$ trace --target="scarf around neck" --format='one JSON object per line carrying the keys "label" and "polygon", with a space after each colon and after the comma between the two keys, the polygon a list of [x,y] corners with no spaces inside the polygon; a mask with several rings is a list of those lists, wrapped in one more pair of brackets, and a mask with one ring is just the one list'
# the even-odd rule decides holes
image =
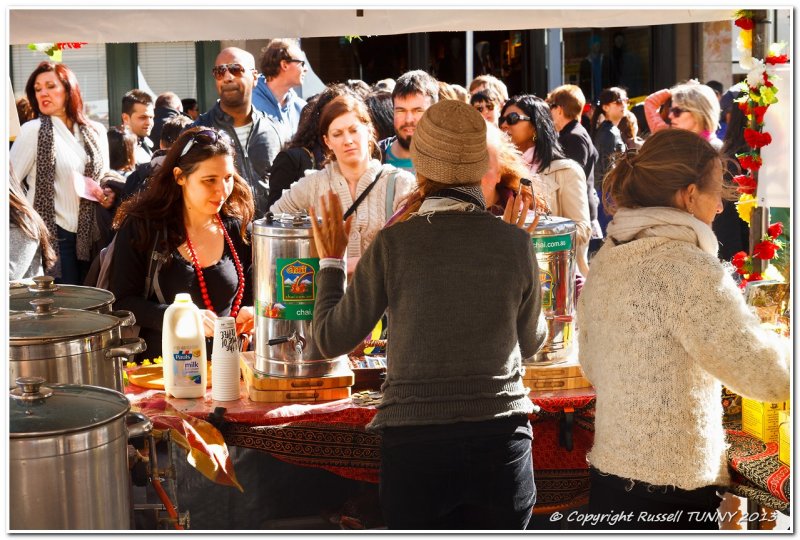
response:
{"label": "scarf around neck", "polygon": [[[43,114],[40,118],[40,126],[37,143],[36,172],[36,185],[34,197],[34,207],[44,221],[53,239],[57,239],[54,202],[55,195],[56,156],[52,117]],[[100,238],[95,218],[94,203],[86,199],[81,198],[79,206],[77,237],[77,259],[84,261],[90,261],[92,243]],[[82,174],[93,179],[99,183],[103,164],[96,133],[89,125],[78,124],[87,157],[86,165]],[[52,268],[47,269],[48,273],[54,277],[61,277],[61,262],[58,242],[54,240],[53,245],[56,256],[56,262]]]}
{"label": "scarf around neck", "polygon": [[463,185],[450,187],[443,189],[431,195],[427,196],[420,206],[417,212],[412,213],[412,215],[429,216],[438,212],[449,211],[460,211],[464,212],[481,211],[486,211],[486,205],[481,188],[481,184],[477,184]]}
{"label": "scarf around neck", "polygon": [[620,208],[615,214],[607,229],[608,236],[620,242],[626,242],[642,238],[660,237],[687,242],[716,257],[718,252],[718,241],[711,228],[684,210],[670,207],[647,207],[643,208]]}

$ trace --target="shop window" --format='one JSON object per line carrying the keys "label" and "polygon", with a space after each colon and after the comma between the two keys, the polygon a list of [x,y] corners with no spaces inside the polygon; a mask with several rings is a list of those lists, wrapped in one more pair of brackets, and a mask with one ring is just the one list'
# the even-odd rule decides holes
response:
{"label": "shop window", "polygon": [[175,93],[181,98],[197,97],[195,43],[191,41],[178,42],[139,43],[137,47],[138,61],[145,84],[143,90],[150,90],[155,97],[164,92],[170,91]]}

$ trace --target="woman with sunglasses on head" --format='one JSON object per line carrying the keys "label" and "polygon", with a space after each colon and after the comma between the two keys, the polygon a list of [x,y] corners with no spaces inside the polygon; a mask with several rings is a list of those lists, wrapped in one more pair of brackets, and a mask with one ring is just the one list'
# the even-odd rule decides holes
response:
{"label": "woman with sunglasses on head", "polygon": [[[213,336],[214,320],[219,316],[233,316],[236,320],[238,334],[250,332],[253,325],[251,263],[252,258],[247,229],[254,215],[252,194],[246,183],[234,168],[234,147],[225,133],[209,128],[190,128],[182,133],[169,150],[161,166],[139,195],[126,201],[119,209],[114,224],[118,230],[111,268],[110,287],[116,298],[115,307],[132,311],[142,329],[141,335],[147,341],[147,356],[153,358],[160,355],[163,314],[177,293],[189,292],[202,314],[206,337]],[[153,253],[161,256],[162,265],[153,272],[149,264]],[[153,286],[144,290],[151,277]]]}
{"label": "woman with sunglasses on head", "polygon": [[25,195],[46,224],[56,253],[55,263],[44,271],[56,278],[57,283],[82,284],[92,260],[94,243],[100,237],[95,222],[95,206],[110,208],[114,202],[113,190],[101,188],[99,182],[109,167],[108,141],[105,128],[100,124],[87,118],[79,85],[74,73],[64,64],[46,61],[39,64],[26,81],[25,92],[37,118],[22,125],[9,154],[10,163],[26,190]]}
{"label": "woman with sunglasses on head", "polygon": [[565,157],[558,141],[558,133],[553,122],[549,106],[544,100],[532,95],[518,95],[509,99],[503,107],[499,121],[500,128],[507,132],[522,155],[531,173],[539,176],[544,197],[553,215],[568,218],[576,223],[576,257],[580,273],[586,276],[589,270],[587,253],[591,230],[585,173],[578,163]]}
{"label": "woman with sunglasses on head", "polygon": [[[660,90],[648,96],[644,103],[646,119],[652,133],[669,127],[689,130],[699,135],[710,143],[715,149],[721,150],[723,142],[716,136],[720,115],[720,107],[719,102],[713,89],[694,80],[667,89]],[[669,123],[664,121],[659,113],[660,106],[671,100],[668,116]]]}
{"label": "woman with sunglasses on head", "polygon": [[413,175],[387,164],[381,164],[380,155],[368,110],[359,98],[348,93],[334,98],[323,108],[320,116],[319,133],[325,148],[327,161],[322,169],[309,174],[292,185],[269,210],[274,213],[288,213],[304,211],[317,202],[321,195],[333,190],[339,195],[343,212],[355,217],[347,248],[348,271],[353,271],[361,255],[392,214],[400,207],[401,203],[415,188],[416,183]]}
{"label": "woman with sunglasses on head", "polygon": [[[608,174],[603,190],[614,218],[608,227],[608,239],[592,260],[592,273],[578,301],[580,364],[597,392],[594,443],[589,455],[591,482],[587,516],[633,514],[630,520],[595,522],[591,528],[644,529],[715,529],[719,526],[713,516],[720,503],[719,493],[730,483],[726,454],[726,436],[722,421],[721,383],[741,395],[761,401],[780,402],[790,397],[791,342],[764,328],[746,303],[731,274],[717,259],[718,243],[710,225],[722,209],[723,169],[719,153],[706,141],[684,130],[662,130],[647,138],[639,152],[626,154]],[[668,521],[647,521],[647,516],[672,516]]]}

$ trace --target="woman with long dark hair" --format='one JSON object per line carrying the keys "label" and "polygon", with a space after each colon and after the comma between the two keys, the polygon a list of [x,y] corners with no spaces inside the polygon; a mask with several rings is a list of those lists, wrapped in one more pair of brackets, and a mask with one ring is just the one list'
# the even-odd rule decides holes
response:
{"label": "woman with long dark hair", "polygon": [[584,171],[577,162],[566,158],[558,140],[558,133],[553,122],[549,105],[542,99],[532,95],[518,95],[509,99],[503,107],[498,121],[501,129],[508,133],[522,155],[532,174],[539,177],[546,201],[553,215],[568,218],[575,222],[576,228],[577,260],[580,271],[585,277],[589,272],[587,253],[591,230],[586,182]]}
{"label": "woman with long dark hair", "polygon": [[25,87],[25,92],[37,118],[23,124],[9,154],[11,164],[26,191],[26,197],[43,220],[52,238],[56,256],[55,262],[44,270],[56,278],[57,283],[82,284],[93,256],[93,245],[99,237],[95,221],[95,205],[111,208],[115,197],[111,189],[102,189],[98,183],[109,166],[108,144],[105,127],[87,118],[78,82],[73,72],[65,64],[43,61],[30,75]]}
{"label": "woman with long dark hair", "polygon": [[[236,319],[238,333],[248,332],[253,326],[251,261],[248,228],[254,214],[253,196],[246,182],[236,172],[234,165],[235,150],[225,133],[211,128],[196,127],[184,131],[169,150],[161,166],[142,192],[124,202],[116,215],[114,225],[117,230],[109,287],[116,297],[115,307],[132,311],[142,329],[149,357],[159,356],[161,349],[161,331],[164,312],[177,293],[188,292],[201,311],[206,337],[213,336],[214,320],[219,316],[231,316]],[[155,252],[164,263],[153,277],[156,293],[145,289],[150,273],[151,255]]]}
{"label": "woman with long dark hair", "polygon": [[[594,145],[598,152],[598,159],[595,171],[595,188],[598,194],[603,193],[603,179],[610,168],[614,159],[625,152],[627,148],[618,127],[619,123],[624,118],[628,100],[626,92],[622,89],[617,87],[605,88],[600,94],[592,116],[590,132]],[[610,216],[605,209],[607,203],[600,195],[598,207],[598,220],[604,235]],[[601,115],[603,119],[600,123]]]}

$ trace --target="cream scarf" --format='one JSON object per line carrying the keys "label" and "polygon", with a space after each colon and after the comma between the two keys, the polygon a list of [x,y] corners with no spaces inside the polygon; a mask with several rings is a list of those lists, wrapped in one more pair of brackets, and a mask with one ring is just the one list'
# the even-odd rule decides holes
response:
{"label": "cream scarf", "polygon": [[668,207],[645,207],[641,208],[620,208],[615,214],[607,229],[608,236],[620,242],[626,242],[637,239],[653,237],[662,237],[687,242],[697,246],[704,251],[716,257],[718,253],[718,240],[710,227],[687,212],[678,208]]}

